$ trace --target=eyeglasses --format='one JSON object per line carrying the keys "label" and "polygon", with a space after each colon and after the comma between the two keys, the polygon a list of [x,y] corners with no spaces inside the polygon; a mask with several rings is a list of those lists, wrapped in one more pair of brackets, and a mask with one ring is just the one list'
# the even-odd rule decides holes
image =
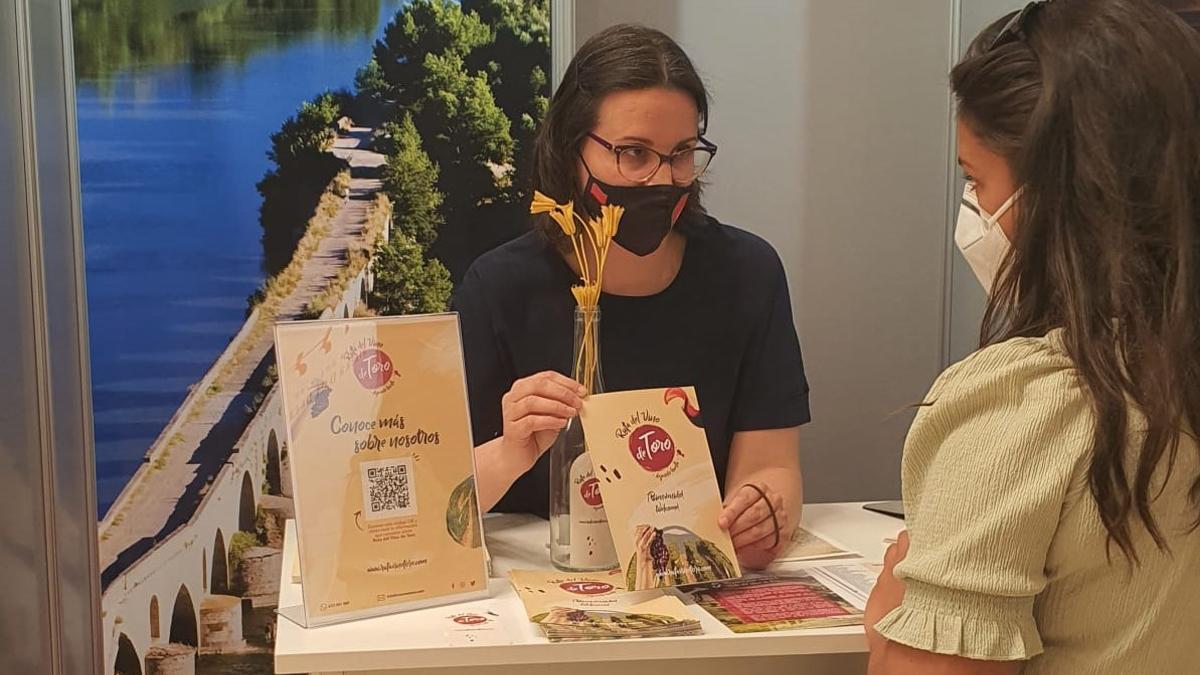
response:
{"label": "eyeglasses", "polygon": [[992,41],[987,51],[991,51],[1001,46],[1019,41],[1025,41],[1028,37],[1028,30],[1034,17],[1038,11],[1048,4],[1049,0],[1034,0],[1013,15]]}
{"label": "eyeglasses", "polygon": [[669,155],[663,154],[643,145],[615,145],[591,132],[587,136],[614,154],[616,158],[618,173],[625,179],[635,183],[644,183],[651,180],[665,162],[669,165],[673,184],[682,186],[691,184],[705,173],[717,151],[717,146],[702,137],[698,137],[696,145],[678,150]]}

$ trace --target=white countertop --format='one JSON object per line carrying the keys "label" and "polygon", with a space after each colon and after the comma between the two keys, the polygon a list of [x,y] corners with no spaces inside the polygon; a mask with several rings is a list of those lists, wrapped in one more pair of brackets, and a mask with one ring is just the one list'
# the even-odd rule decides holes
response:
{"label": "white countertop", "polygon": [[[490,599],[426,609],[308,630],[280,616],[275,645],[275,669],[279,673],[370,670],[661,659],[737,657],[864,652],[866,647],[862,626],[800,630],[736,635],[698,606],[688,606],[701,621],[705,634],[690,637],[623,640],[551,644],[529,621],[507,578],[508,570],[549,568],[547,521],[524,515],[490,515],[485,520],[486,541],[493,563],[493,577],[489,583]],[[883,540],[902,528],[901,520],[862,510],[862,503],[806,504],[803,513],[803,526],[842,548],[857,552],[871,562],[880,562],[884,551]],[[513,644],[471,644],[465,634],[449,633],[442,629],[448,615],[465,611],[498,613],[503,638]],[[295,548],[294,523],[289,521],[285,540],[279,607],[301,605],[301,586],[291,582]]]}

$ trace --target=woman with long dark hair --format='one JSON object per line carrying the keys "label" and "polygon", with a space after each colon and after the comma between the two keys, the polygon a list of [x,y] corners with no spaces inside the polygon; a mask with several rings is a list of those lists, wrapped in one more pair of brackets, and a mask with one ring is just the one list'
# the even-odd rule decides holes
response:
{"label": "woman with long dark hair", "polygon": [[[699,75],[682,49],[661,31],[620,24],[595,35],[577,51],[551,101],[533,152],[533,187],[562,204],[573,199],[576,209],[595,215],[603,202],[623,206],[626,211],[608,254],[602,288],[600,336],[605,385],[609,391],[694,385],[699,397],[704,426],[726,502],[719,524],[730,532],[743,565],[763,567],[786,545],[802,505],[798,428],[809,420],[808,390],[783,267],[774,249],[762,239],[709,217],[701,206],[701,178],[717,150],[706,137],[709,98]],[[482,508],[547,514],[549,476],[545,451],[580,407],[582,387],[570,379],[575,305],[570,289],[580,278],[564,233],[544,214],[534,221],[534,231],[478,258],[456,290],[453,306],[460,313],[475,437],[478,492]]]}
{"label": "woman with long dark hair", "polygon": [[1184,22],[1151,0],[1055,0],[1034,3],[986,28],[951,74],[958,105],[959,159],[969,179],[955,239],[990,295],[980,350],[942,374],[921,406],[906,443],[902,473],[908,532],[890,551],[867,611],[873,675],[944,673],[1162,674],[1195,672],[1200,619],[1200,457],[1195,431],[1200,428],[1200,39]]}

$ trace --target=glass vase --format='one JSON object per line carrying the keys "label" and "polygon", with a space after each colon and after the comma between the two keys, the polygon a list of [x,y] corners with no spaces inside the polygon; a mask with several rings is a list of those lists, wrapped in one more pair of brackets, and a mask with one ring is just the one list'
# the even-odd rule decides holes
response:
{"label": "glass vase", "polygon": [[[612,569],[618,566],[617,559],[601,497],[598,479],[594,474],[581,423],[577,417],[570,420],[548,451],[550,455],[550,498],[551,562],[558,570],[573,572],[586,572]],[[584,386],[589,395],[603,393],[604,389],[599,346],[600,312],[598,308],[577,307],[575,313],[573,364],[572,377]]]}

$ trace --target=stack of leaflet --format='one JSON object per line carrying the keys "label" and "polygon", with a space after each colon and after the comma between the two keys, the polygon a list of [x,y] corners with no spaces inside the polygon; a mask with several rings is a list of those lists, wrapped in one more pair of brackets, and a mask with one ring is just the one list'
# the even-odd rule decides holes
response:
{"label": "stack of leaflet", "polygon": [[510,579],[527,612],[530,621],[537,624],[549,640],[556,642],[686,636],[701,633],[700,623],[677,597],[662,590],[628,592],[624,590],[620,571],[580,574],[540,571],[512,570]]}

